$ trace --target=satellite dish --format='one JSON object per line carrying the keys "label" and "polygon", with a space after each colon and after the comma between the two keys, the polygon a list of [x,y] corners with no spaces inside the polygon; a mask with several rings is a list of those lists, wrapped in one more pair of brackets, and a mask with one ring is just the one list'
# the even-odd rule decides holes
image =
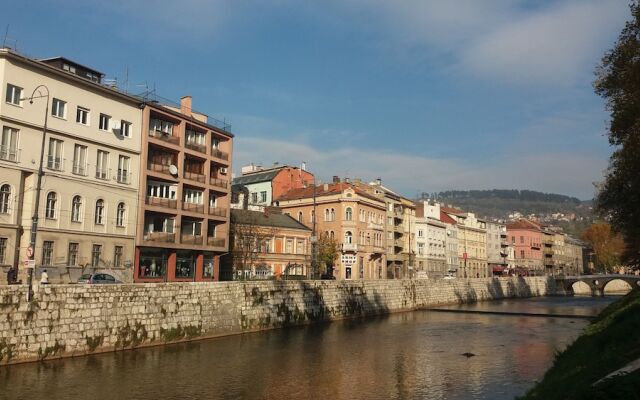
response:
{"label": "satellite dish", "polygon": [[178,175],[178,168],[174,165],[173,164],[169,166],[169,171],[171,175],[176,176]]}

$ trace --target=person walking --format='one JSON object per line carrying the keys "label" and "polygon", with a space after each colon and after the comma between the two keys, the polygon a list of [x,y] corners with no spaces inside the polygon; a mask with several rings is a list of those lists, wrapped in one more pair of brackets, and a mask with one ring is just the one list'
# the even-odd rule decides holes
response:
{"label": "person walking", "polygon": [[41,275],[40,284],[43,285],[49,284],[49,279],[46,268],[44,269]]}

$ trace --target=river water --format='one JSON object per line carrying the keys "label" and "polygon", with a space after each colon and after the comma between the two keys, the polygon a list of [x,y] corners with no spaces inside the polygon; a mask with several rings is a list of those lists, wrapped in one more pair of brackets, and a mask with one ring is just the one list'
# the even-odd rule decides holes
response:
{"label": "river water", "polygon": [[[588,323],[587,319],[422,311],[416,311],[356,321],[349,320],[304,327],[227,337],[197,342],[39,363],[0,367],[0,399],[205,399],[210,398],[231,399],[510,399],[522,394],[545,374],[556,352],[570,343]],[[574,315],[595,315],[616,297],[595,298],[587,297],[561,298],[556,297],[497,301],[452,307],[467,310]],[[462,353],[474,353],[471,358]]]}

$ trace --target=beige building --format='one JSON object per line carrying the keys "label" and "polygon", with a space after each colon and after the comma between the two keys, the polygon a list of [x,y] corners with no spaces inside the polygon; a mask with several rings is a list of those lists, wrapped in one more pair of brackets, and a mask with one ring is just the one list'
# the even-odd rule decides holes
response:
{"label": "beige building", "polygon": [[446,240],[447,236],[447,224],[440,221],[440,204],[434,202],[424,201],[416,202],[415,235],[416,277],[425,276],[431,278],[442,278],[448,273]]}
{"label": "beige building", "polygon": [[316,236],[325,235],[335,238],[340,248],[340,254],[335,263],[333,273],[337,279],[384,279],[386,260],[384,252],[384,228],[385,206],[384,201],[347,182],[336,182],[315,187],[315,203],[314,199],[314,187],[293,189],[274,201],[283,211],[312,229],[315,216],[317,214]]}
{"label": "beige building", "polygon": [[458,248],[459,268],[457,272],[457,276],[465,278],[483,278],[492,276],[492,272],[489,269],[487,255],[487,239],[486,222],[478,218],[472,213],[449,207],[441,207],[442,211],[455,220],[458,228]]}
{"label": "beige building", "polygon": [[[42,187],[39,204],[37,240],[34,251],[36,271],[47,268],[51,281],[75,281],[82,272],[107,269],[122,280],[130,281],[135,246],[141,121],[142,113],[137,99],[101,83],[102,73],[63,58],[56,58],[39,61],[22,56],[8,49],[0,49],[0,129],[1,139],[0,146],[0,266],[20,266],[19,279],[25,280],[24,262],[30,239],[31,217],[34,211],[37,175],[46,112],[48,125],[45,139]],[[34,93],[33,102],[26,99]]]}

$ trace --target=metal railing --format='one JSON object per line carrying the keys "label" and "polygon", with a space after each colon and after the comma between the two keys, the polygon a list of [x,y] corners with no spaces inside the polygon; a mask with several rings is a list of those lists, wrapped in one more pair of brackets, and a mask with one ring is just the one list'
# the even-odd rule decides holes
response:
{"label": "metal railing", "polygon": [[204,206],[203,204],[193,203],[183,201],[182,204],[182,210],[199,213],[204,213]]}
{"label": "metal railing", "polygon": [[227,215],[227,211],[225,208],[217,207],[212,207],[210,206],[208,210],[208,213],[211,215],[221,217],[226,217]]}
{"label": "metal railing", "polygon": [[226,189],[228,188],[228,181],[214,177],[210,177],[210,185],[221,188]]}
{"label": "metal railing", "polygon": [[208,237],[207,240],[207,245],[215,247],[224,247],[226,242],[226,239],[224,238],[212,237]]}
{"label": "metal railing", "polygon": [[206,154],[206,145],[201,144],[193,142],[188,141],[185,143],[185,147],[192,150],[200,152],[204,154]]}
{"label": "metal railing", "polygon": [[228,161],[229,157],[228,153],[227,153],[215,148],[212,148],[212,156],[223,160]]}
{"label": "metal railing", "polygon": [[146,196],[145,200],[145,204],[154,206],[158,206],[163,207],[175,209],[177,208],[177,200],[173,199],[164,198],[151,196]]}
{"label": "metal railing", "polygon": [[181,239],[181,244],[195,244],[202,245],[203,241],[203,237],[200,235],[195,235],[181,234],[180,240]]}
{"label": "metal railing", "polygon": [[72,169],[72,173],[76,175],[83,176],[87,176],[87,168],[86,164],[84,165],[74,163]]}
{"label": "metal railing", "polygon": [[15,162],[19,162],[20,149],[11,146],[1,145],[0,148],[0,160]]}
{"label": "metal railing", "polygon": [[53,156],[47,156],[47,168],[53,170],[59,171],[63,171],[64,158]]}
{"label": "metal railing", "polygon": [[98,179],[105,180],[109,179],[108,172],[108,170],[103,168],[104,169],[100,169],[96,167],[96,172],[95,177]]}
{"label": "metal railing", "polygon": [[184,171],[183,175],[184,179],[189,179],[187,180],[195,181],[201,183],[205,183],[206,179],[206,177],[204,174],[186,171]]}
{"label": "metal railing", "polygon": [[179,145],[180,141],[180,138],[171,134],[162,131],[158,131],[150,128],[149,132],[149,136],[165,141],[172,144]]}
{"label": "metal railing", "polygon": [[147,162],[147,169],[156,172],[158,172],[170,175],[170,165],[160,164],[151,162]]}
{"label": "metal railing", "polygon": [[146,241],[155,242],[159,242],[174,243],[175,241],[175,233],[161,232],[146,232],[144,235],[144,240]]}
{"label": "metal railing", "polygon": [[123,184],[130,184],[131,182],[131,178],[130,180],[131,173],[130,173],[126,170],[122,170],[118,169],[117,174],[117,182]]}

